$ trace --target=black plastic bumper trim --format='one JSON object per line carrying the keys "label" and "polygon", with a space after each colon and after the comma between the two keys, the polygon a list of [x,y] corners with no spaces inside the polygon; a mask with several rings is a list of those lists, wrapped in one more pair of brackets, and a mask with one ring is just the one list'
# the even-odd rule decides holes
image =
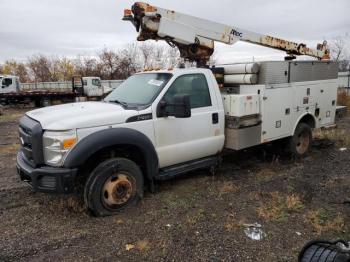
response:
{"label": "black plastic bumper trim", "polygon": [[[45,166],[38,168],[34,168],[29,165],[24,159],[23,153],[20,151],[17,155],[17,160],[16,164],[17,168],[17,174],[20,176],[21,180],[27,182],[32,186],[33,190],[38,192],[55,193],[68,194],[74,192],[74,184],[78,169],[76,168],[56,168]],[[55,182],[53,187],[43,186],[39,181],[44,177],[55,177]]]}

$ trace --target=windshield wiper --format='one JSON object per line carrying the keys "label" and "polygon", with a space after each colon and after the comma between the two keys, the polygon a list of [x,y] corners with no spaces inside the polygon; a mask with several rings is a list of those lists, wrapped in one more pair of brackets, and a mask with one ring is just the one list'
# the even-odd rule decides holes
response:
{"label": "windshield wiper", "polygon": [[109,100],[108,102],[119,104],[123,106],[124,107],[128,107],[128,103],[122,101],[116,100]]}

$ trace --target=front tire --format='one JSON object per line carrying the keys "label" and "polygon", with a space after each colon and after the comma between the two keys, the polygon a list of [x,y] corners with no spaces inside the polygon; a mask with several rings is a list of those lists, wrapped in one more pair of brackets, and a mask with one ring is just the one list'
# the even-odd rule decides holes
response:
{"label": "front tire", "polygon": [[142,173],[138,165],[129,159],[121,158],[114,158],[105,161],[98,165],[92,172],[85,185],[84,192],[84,197],[85,203],[89,210],[96,216],[110,216],[127,207],[137,203],[143,196],[143,185],[144,185]]}
{"label": "front tire", "polygon": [[311,147],[312,143],[312,130],[310,126],[304,123],[299,123],[297,127],[296,128],[294,135],[290,138],[289,143],[289,150],[294,156],[299,157],[304,157],[309,151]]}

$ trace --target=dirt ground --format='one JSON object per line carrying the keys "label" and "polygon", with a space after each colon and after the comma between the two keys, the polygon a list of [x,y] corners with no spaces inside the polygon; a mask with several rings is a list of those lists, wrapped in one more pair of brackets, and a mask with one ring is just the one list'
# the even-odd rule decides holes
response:
{"label": "dirt ground", "polygon": [[[35,193],[17,177],[15,167],[15,157],[18,146],[17,130],[19,117],[28,109],[6,109],[4,115],[0,117],[0,261],[84,261],[91,260],[114,261],[296,261],[298,253],[307,241],[317,238],[350,240],[350,118],[341,120],[336,130],[320,133],[319,137],[335,139],[335,145],[324,140],[316,141],[309,156],[302,160],[293,160],[281,153],[279,145],[265,146],[239,153],[226,156],[220,169],[213,175],[206,171],[195,172],[184,177],[158,184],[156,194],[147,193],[140,204],[113,217],[95,218],[88,215],[80,198],[74,195],[64,196]],[[244,234],[246,224],[260,223],[266,236],[262,241],[253,241]]]}

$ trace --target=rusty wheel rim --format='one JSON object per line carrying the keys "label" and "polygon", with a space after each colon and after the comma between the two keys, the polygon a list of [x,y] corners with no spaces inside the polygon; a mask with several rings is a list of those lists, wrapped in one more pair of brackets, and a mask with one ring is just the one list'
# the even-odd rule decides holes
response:
{"label": "rusty wheel rim", "polygon": [[298,153],[298,154],[302,155],[305,154],[309,147],[310,142],[310,138],[308,133],[304,132],[300,134],[299,135],[297,140],[297,144],[296,149]]}
{"label": "rusty wheel rim", "polygon": [[122,205],[128,202],[132,195],[133,190],[133,186],[131,181],[129,179],[128,175],[122,173],[118,173],[108,178],[103,187],[102,194],[102,198],[105,204],[110,207],[117,205]]}

